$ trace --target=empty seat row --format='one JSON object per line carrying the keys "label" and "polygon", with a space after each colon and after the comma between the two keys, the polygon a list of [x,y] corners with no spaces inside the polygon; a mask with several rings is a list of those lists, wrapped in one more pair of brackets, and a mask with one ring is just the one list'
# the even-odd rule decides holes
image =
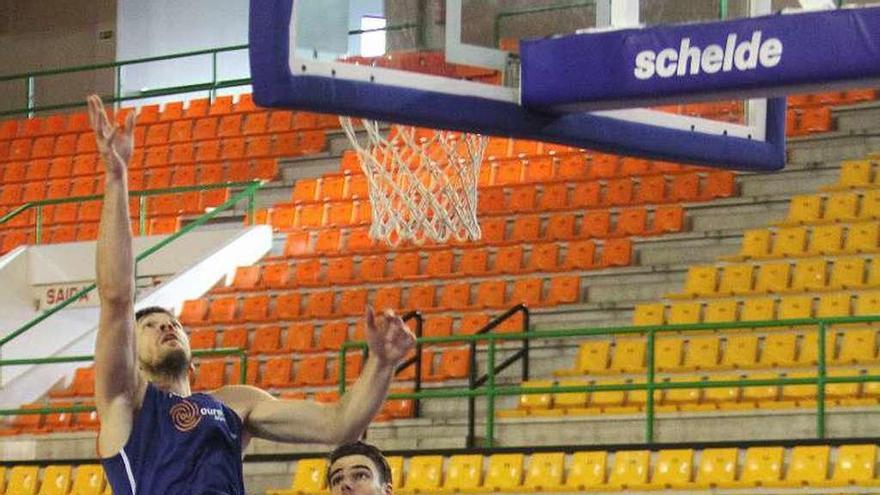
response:
{"label": "empty seat row", "polygon": [[[684,173],[691,174],[699,172],[700,168],[670,163],[610,155],[597,155],[586,152],[567,152],[557,153],[551,150],[550,154],[534,154],[510,159],[494,160],[489,156],[480,166],[479,187],[485,187],[537,183],[549,183],[591,180],[607,180],[623,178],[647,178],[659,175],[673,176]],[[293,201],[313,201],[337,194],[338,182],[346,177],[362,178],[363,174],[356,154],[350,151],[345,151],[342,158],[342,173],[330,174],[318,179],[302,179],[303,185],[298,185],[299,190],[294,193]],[[543,147],[551,146],[547,143],[538,143]],[[515,139],[514,143],[522,142]]]}
{"label": "empty seat row", "polygon": [[[658,378],[655,383],[662,384],[689,383],[697,382],[710,384],[716,382],[715,386],[704,388],[688,388],[680,387],[655,390],[654,395],[655,410],[660,413],[682,412],[746,411],[758,409],[772,410],[817,407],[817,388],[816,384],[756,385],[738,384],[742,380],[816,379],[816,371],[783,373],[773,372],[703,376],[696,375]],[[588,392],[530,393],[521,395],[517,408],[499,411],[499,417],[514,418],[529,416],[548,416],[614,414],[632,414],[646,411],[647,390],[603,390]],[[839,407],[875,406],[880,400],[880,382],[827,383],[825,387],[826,406]],[[559,381],[560,386],[577,387],[646,384],[644,377],[635,379],[599,380],[570,379]],[[878,376],[880,369],[830,369],[827,376],[835,378],[847,377],[856,378],[861,375]],[[524,382],[524,388],[537,388],[554,387],[552,380]],[[719,382],[734,382],[730,386]]]}
{"label": "empty seat row", "polygon": [[[0,423],[0,436],[10,436],[24,434],[46,434],[60,432],[83,431],[96,431],[99,427],[98,416],[91,401],[92,393],[87,401],[73,402],[69,400],[54,401],[50,406],[55,408],[78,407],[84,407],[91,408],[91,410],[72,413],[68,412],[60,412],[45,414],[24,414],[13,416],[7,423]],[[38,410],[50,407],[42,403],[23,404],[20,408],[26,410]]]}
{"label": "empty seat row", "polygon": [[844,224],[837,224],[766,229],[745,230],[741,247],[738,255],[723,258],[729,260],[760,259],[862,253],[874,253],[880,249],[880,223],[873,221],[863,221]]}
{"label": "empty seat row", "polygon": [[35,465],[26,465],[12,466],[8,468],[0,466],[0,493],[5,493],[11,495],[75,495],[110,495],[112,492],[102,466],[98,464],[82,464],[77,466],[56,464],[43,467]]}
{"label": "empty seat row", "polygon": [[[388,458],[395,492],[406,494],[422,493],[567,492],[637,490],[701,490],[718,488],[801,487],[827,487],[876,486],[877,445],[863,445],[775,447],[685,449],[617,451],[591,451],[534,453],[527,455],[520,453],[454,455],[447,458],[440,455],[424,455],[407,458],[393,456]],[[289,489],[268,490],[269,495],[288,495],[322,493],[327,489],[326,473],[328,466],[326,458],[298,460]]]}
{"label": "empty seat row", "polygon": [[[701,370],[718,370],[805,367],[817,366],[819,354],[818,335],[816,330],[802,332],[784,331],[760,335],[752,332],[728,334],[724,336],[713,335],[675,336],[658,336],[655,342],[654,355],[654,366],[657,371],[673,373]],[[609,339],[605,338],[590,339],[580,345],[577,359],[572,368],[557,371],[556,376],[568,376],[629,373],[645,373],[647,363],[647,339],[643,337]],[[878,362],[876,329],[863,327],[841,331],[831,328],[826,335],[826,362],[836,365],[869,364]]]}
{"label": "empty seat row", "polygon": [[254,136],[258,135],[287,133],[291,131],[312,131],[320,129],[314,114],[303,112],[295,113],[284,110],[264,111],[246,114],[232,114],[219,117],[204,117],[193,120],[179,120],[171,122],[161,122],[138,127],[134,136],[136,146],[153,146],[223,138],[236,138],[242,136]]}
{"label": "empty seat row", "polygon": [[581,297],[580,276],[555,276],[546,278],[525,278],[513,280],[489,280],[477,283],[456,282],[440,285],[422,284],[406,288],[406,297],[402,287],[385,287],[374,290],[363,289],[327,290],[304,293],[300,291],[274,294],[257,294],[244,297],[225,296],[185,301],[180,317],[183,324],[189,325],[210,324],[229,324],[239,322],[262,322],[278,320],[315,319],[331,319],[341,316],[361,316],[369,300],[375,307],[427,311],[482,309],[502,309],[522,303],[532,306],[547,306],[578,303]]}
{"label": "empty seat row", "polygon": [[813,225],[822,223],[843,222],[851,222],[863,219],[875,220],[880,218],[880,190],[873,189],[862,192],[841,192],[824,195],[799,195],[792,198],[786,219],[778,224],[783,226],[804,225]]}
{"label": "empty seat row", "polygon": [[315,286],[368,283],[373,282],[470,277],[497,274],[514,274],[532,272],[577,271],[596,267],[596,244],[592,241],[559,242],[525,245],[512,245],[495,248],[463,248],[458,255],[451,249],[424,251],[410,251],[366,256],[344,256],[298,259],[292,264],[288,261],[275,261],[260,265],[238,267],[231,285],[219,288],[214,292],[235,291],[243,292],[267,289],[279,289],[298,286]]}
{"label": "empty seat row", "polygon": [[[40,244],[51,244],[69,242],[92,241],[98,238],[98,223],[85,223],[87,224],[63,225],[46,228],[42,233]],[[138,221],[132,221],[131,225],[133,235],[161,235],[172,234],[180,230],[182,223],[182,217],[174,216],[170,217],[157,217],[149,219],[145,226],[145,232],[141,233]],[[6,253],[20,246],[31,245],[36,243],[35,229],[31,228],[23,228],[12,230],[0,231],[0,253]]]}
{"label": "empty seat row", "polygon": [[[258,326],[251,328],[244,326],[227,327],[221,330],[211,327],[194,328],[189,335],[192,350],[211,349],[219,347],[247,349],[252,355],[299,354],[337,352],[346,341],[364,341],[364,319],[357,319],[353,331],[348,321],[338,321],[322,323],[318,329],[313,323],[296,323],[284,326],[271,324]],[[454,335],[470,335],[478,332],[486,327],[490,321],[490,316],[482,312],[461,313],[458,317],[446,316],[431,316],[425,319],[421,336],[426,337],[448,337]],[[498,333],[509,332],[519,332],[524,331],[522,313],[516,313],[499,324],[493,331]],[[425,347],[434,347],[426,344]]]}
{"label": "empty seat row", "polygon": [[880,285],[880,259],[870,256],[844,256],[832,259],[816,258],[802,258],[790,261],[726,264],[722,266],[708,265],[697,265],[689,267],[683,292],[666,296],[671,298],[720,297],[739,295],[873,288]]}
{"label": "empty seat row", "polygon": [[661,303],[648,303],[636,305],[633,321],[633,325],[654,325],[677,324],[742,322],[815,318],[826,318],[852,316],[870,316],[880,314],[880,291],[872,290],[857,292],[844,290],[820,295],[808,294],[787,295],[776,297],[725,298],[706,302],[694,301],[673,302],[669,304]]}
{"label": "empty seat row", "polygon": [[[507,216],[485,216],[479,219],[481,231],[480,243],[487,245],[548,241],[565,241],[583,239],[606,239],[636,236],[649,236],[683,231],[685,223],[685,211],[679,204],[654,208],[637,207],[618,210],[588,210],[582,213],[561,212],[546,214],[534,214]],[[268,216],[257,211],[257,223],[270,224],[280,231],[288,231],[284,255],[293,256],[305,255],[315,252],[357,252],[383,249],[383,245],[374,242],[369,236],[369,229],[352,224],[348,227],[328,227],[318,230],[319,226],[332,219],[338,221],[346,217],[345,211],[349,212],[353,222],[363,215],[351,209],[343,211],[330,206],[327,211],[321,208],[316,211],[302,207],[282,208],[269,212]],[[366,208],[367,204],[360,204],[357,209]]]}
{"label": "empty seat row", "polygon": [[817,93],[810,93],[789,95],[787,101],[789,108],[804,108],[813,106],[826,106],[846,104],[851,104],[875,100],[877,97],[876,89],[870,88],[862,88],[843,91],[833,91]]}

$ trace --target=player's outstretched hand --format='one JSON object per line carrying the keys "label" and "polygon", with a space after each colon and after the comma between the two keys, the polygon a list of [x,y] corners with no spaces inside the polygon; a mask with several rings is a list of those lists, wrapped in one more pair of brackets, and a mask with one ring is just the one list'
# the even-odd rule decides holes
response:
{"label": "player's outstretched hand", "polygon": [[377,315],[371,306],[367,306],[366,313],[367,328],[366,333],[366,339],[370,353],[383,364],[394,365],[398,364],[414,346],[415,337],[402,319],[391,310],[387,310],[381,314]]}
{"label": "player's outstretched hand", "polygon": [[88,99],[88,111],[90,124],[95,134],[97,148],[108,172],[118,172],[126,168],[132,156],[134,141],[133,135],[135,123],[135,116],[134,112],[129,113],[122,128],[108,118],[106,111],[100,98],[96,95],[90,95]]}

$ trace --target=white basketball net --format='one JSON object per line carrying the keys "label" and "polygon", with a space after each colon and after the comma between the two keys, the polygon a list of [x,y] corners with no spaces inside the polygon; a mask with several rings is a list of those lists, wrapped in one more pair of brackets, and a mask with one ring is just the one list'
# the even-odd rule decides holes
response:
{"label": "white basketball net", "polygon": [[445,242],[452,238],[459,241],[480,239],[481,233],[477,217],[477,188],[480,167],[488,138],[479,135],[439,130],[423,129],[393,124],[390,133],[386,136],[377,121],[361,120],[370,145],[364,147],[358,142],[354,123],[350,117],[341,117],[340,121],[357,155],[368,182],[372,216],[370,236],[394,246],[406,241],[420,244],[426,241]]}

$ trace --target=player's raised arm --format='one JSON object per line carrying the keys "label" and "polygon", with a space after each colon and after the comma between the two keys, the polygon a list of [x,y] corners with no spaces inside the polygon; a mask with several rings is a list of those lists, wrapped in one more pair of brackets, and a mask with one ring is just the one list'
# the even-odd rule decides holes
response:
{"label": "player's raised arm", "polygon": [[413,346],[415,338],[400,317],[388,312],[377,316],[368,307],[366,336],[370,354],[359,379],[336,404],[324,405],[309,401],[291,401],[277,400],[264,391],[248,386],[229,386],[217,392],[218,397],[241,413],[248,433],[253,436],[284,442],[316,442],[328,444],[339,444],[356,440],[361,436],[385,400],[395,369]]}
{"label": "player's raised arm", "polygon": [[115,455],[124,445],[130,434],[133,418],[132,414],[141,396],[142,383],[137,370],[134,329],[133,305],[134,301],[134,265],[128,205],[127,166],[132,154],[133,144],[134,115],[130,113],[123,128],[114,124],[107,116],[100,98],[93,95],[88,98],[89,119],[95,134],[97,145],[105,171],[105,190],[97,243],[96,260],[97,289],[100,299],[100,318],[95,351],[95,401],[101,424],[98,446],[100,455],[106,457]]}

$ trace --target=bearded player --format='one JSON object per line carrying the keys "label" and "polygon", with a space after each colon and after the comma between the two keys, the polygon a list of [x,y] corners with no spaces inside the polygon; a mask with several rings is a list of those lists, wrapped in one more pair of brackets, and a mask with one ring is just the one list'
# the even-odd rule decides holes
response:
{"label": "bearded player", "polygon": [[187,335],[174,315],[161,308],[148,308],[134,313],[134,265],[128,204],[127,167],[133,151],[134,114],[128,115],[123,127],[111,123],[98,96],[88,98],[89,115],[105,171],[106,180],[96,257],[97,286],[100,298],[100,317],[95,356],[95,400],[100,423],[98,452],[115,495],[156,494],[190,494],[243,495],[242,453],[252,437],[284,442],[342,444],[359,438],[385,399],[396,366],[413,346],[414,338],[401,319],[390,312],[377,316],[368,307],[366,338],[370,353],[358,382],[335,404],[279,400],[261,389],[245,385],[226,386],[209,394],[190,392],[191,354]]}

